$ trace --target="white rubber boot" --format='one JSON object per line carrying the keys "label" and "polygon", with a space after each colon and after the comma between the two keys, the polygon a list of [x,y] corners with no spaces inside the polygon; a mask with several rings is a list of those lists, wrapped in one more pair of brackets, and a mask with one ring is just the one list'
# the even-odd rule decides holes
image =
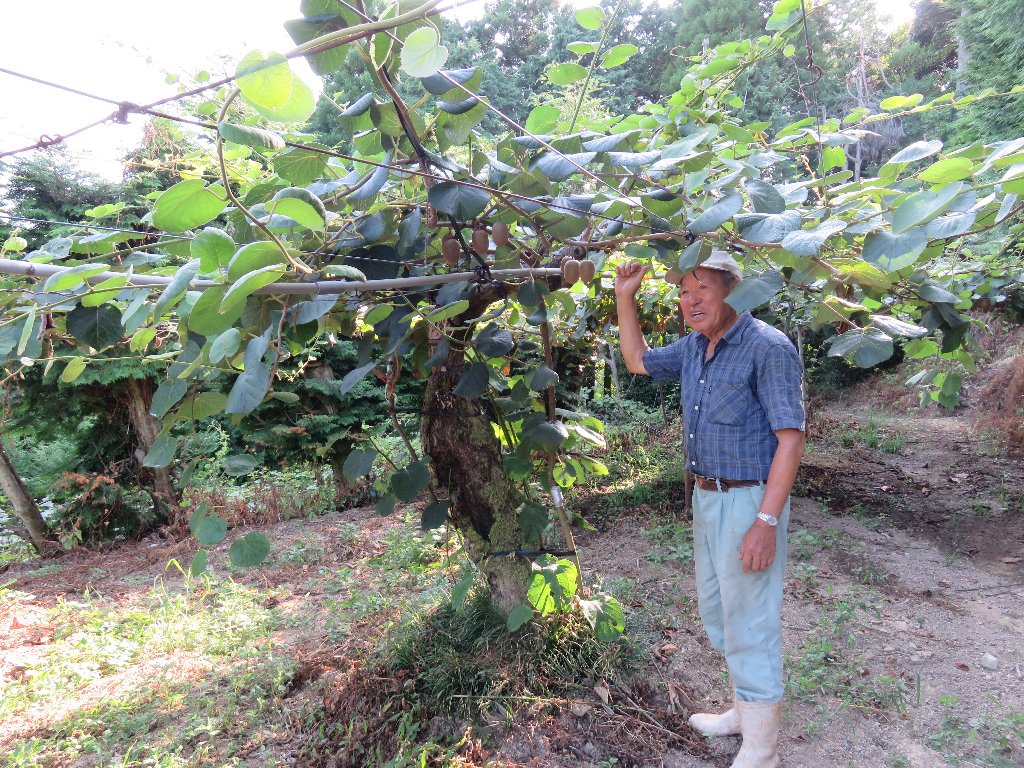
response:
{"label": "white rubber boot", "polygon": [[737,700],[735,704],[740,723],[740,729],[743,740],[741,748],[732,764],[732,768],[778,768],[782,763],[777,751],[779,729],[781,724],[782,706],[781,702],[768,703],[764,702],[745,702]]}
{"label": "white rubber boot", "polygon": [[703,735],[710,737],[733,735],[741,733],[739,716],[735,708],[731,708],[722,714],[698,713],[691,715],[688,721],[691,726]]}

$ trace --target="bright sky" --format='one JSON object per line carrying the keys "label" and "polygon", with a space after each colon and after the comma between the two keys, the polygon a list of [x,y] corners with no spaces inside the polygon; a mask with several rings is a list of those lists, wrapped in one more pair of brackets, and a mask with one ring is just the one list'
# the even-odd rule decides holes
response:
{"label": "bright sky", "polygon": [[[233,70],[238,59],[251,49],[285,51],[293,46],[281,22],[299,16],[299,0],[176,0],[163,3],[128,0],[20,2],[16,0],[0,0],[0,28],[5,32],[0,47],[0,66],[120,101],[145,103],[174,94],[176,86],[165,84],[165,75],[194,73],[204,69],[221,76]],[[34,143],[41,135],[66,133],[112,112],[112,106],[0,74],[0,152]],[[101,126],[67,142],[86,167],[115,179],[120,175],[119,157],[139,142],[144,117],[132,116],[129,126],[111,125]],[[912,18],[911,0],[875,0],[899,24]],[[459,10],[462,18],[480,15],[486,2],[481,0]],[[590,5],[592,0],[570,0],[576,6]],[[315,80],[306,69],[310,85]]]}

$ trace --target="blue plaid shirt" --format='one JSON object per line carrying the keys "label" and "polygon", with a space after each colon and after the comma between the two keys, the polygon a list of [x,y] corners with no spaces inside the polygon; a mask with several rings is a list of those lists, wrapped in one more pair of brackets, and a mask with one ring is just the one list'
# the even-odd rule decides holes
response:
{"label": "blue plaid shirt", "polygon": [[802,389],[802,366],[795,347],[783,333],[744,312],[718,343],[710,360],[704,361],[709,341],[703,334],[693,332],[669,345],[648,350],[643,357],[643,366],[655,380],[680,380],[682,410],[684,417],[687,469],[700,475],[735,480],[766,480],[778,443],[774,433],[778,429],[805,429]]}

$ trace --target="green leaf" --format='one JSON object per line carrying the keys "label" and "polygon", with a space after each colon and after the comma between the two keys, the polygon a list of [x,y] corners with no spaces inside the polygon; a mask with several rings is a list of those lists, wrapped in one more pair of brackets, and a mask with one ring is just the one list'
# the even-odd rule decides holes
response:
{"label": "green leaf", "polygon": [[169,410],[187,393],[189,385],[185,379],[164,379],[157,388],[152,397],[150,409],[150,414],[156,418],[162,419]]}
{"label": "green leaf", "polygon": [[937,140],[932,141],[918,141],[908,146],[901,150],[888,161],[886,165],[891,165],[899,163],[907,163],[926,158],[937,153],[942,149],[943,143]]}
{"label": "green leaf", "polygon": [[60,380],[65,383],[70,383],[77,379],[84,371],[87,364],[85,359],[81,357],[74,357],[67,365],[61,374]]}
{"label": "green leaf", "polygon": [[241,477],[252,473],[259,465],[258,459],[250,454],[234,454],[228,456],[223,460],[222,469],[227,476],[236,477]]}
{"label": "green leaf", "polygon": [[476,362],[467,367],[453,391],[457,395],[469,399],[479,398],[488,390],[490,366],[482,362]]}
{"label": "green leaf", "polygon": [[583,41],[573,41],[566,46],[569,51],[580,56],[590,53],[596,52],[599,48],[599,44],[595,42]]}
{"label": "green leaf", "polygon": [[400,500],[406,502],[413,501],[419,493],[427,488],[430,482],[430,476],[427,464],[423,460],[410,463],[404,468],[397,471],[391,476],[391,492]]}
{"label": "green leaf", "polygon": [[799,257],[811,257],[817,255],[821,248],[828,239],[846,229],[847,223],[839,219],[828,219],[812,229],[806,230],[795,230],[786,234],[781,243],[781,247]]}
{"label": "green leaf", "polygon": [[275,52],[270,52],[265,58],[260,50],[254,50],[245,55],[236,68],[236,84],[247,101],[253,105],[269,109],[273,109],[285,106],[291,97],[295,78],[285,57]]}
{"label": "green leaf", "polygon": [[178,269],[172,280],[165,288],[154,304],[152,317],[158,321],[163,317],[164,313],[182,297],[200,268],[200,262],[194,259]]}
{"label": "green leaf", "polygon": [[924,251],[927,245],[927,239],[923,230],[918,228],[898,234],[883,231],[871,233],[865,238],[861,256],[866,261],[887,272],[893,272],[912,265]]}
{"label": "green leaf", "polygon": [[241,316],[244,310],[244,303],[234,303],[221,312],[221,302],[227,290],[226,286],[206,289],[192,307],[188,316],[188,327],[190,331],[208,337],[222,333],[232,326]]}
{"label": "green leaf", "polygon": [[439,500],[428,505],[424,510],[421,520],[421,530],[432,530],[441,527],[448,520],[448,511],[450,503],[448,500]]}
{"label": "green leaf", "polygon": [[168,232],[182,232],[206,224],[220,214],[227,205],[226,195],[222,197],[224,190],[220,186],[207,187],[202,179],[193,179],[180,182],[161,193],[155,202],[153,214],[153,223],[155,227]]}
{"label": "green leaf", "polygon": [[507,629],[511,632],[515,632],[532,620],[534,613],[532,606],[524,604],[519,604],[509,612],[506,623]]}
{"label": "green leaf", "polygon": [[191,241],[190,252],[192,257],[199,260],[199,272],[205,274],[211,273],[223,267],[227,266],[236,250],[236,246],[233,239],[223,230],[212,227],[206,227]]}
{"label": "green leaf", "polygon": [[452,589],[451,602],[453,608],[458,609],[463,603],[475,581],[476,577],[476,570],[469,569]]}
{"label": "green leaf", "polygon": [[308,149],[294,148],[286,152],[276,155],[273,160],[273,166],[276,173],[283,178],[296,185],[305,185],[324,176],[328,167],[325,154]]}
{"label": "green leaf", "polygon": [[546,73],[549,80],[556,85],[568,85],[583,79],[587,76],[588,70],[584,67],[578,64],[571,62],[564,62],[550,68]]}
{"label": "green leaf", "polygon": [[343,476],[347,482],[352,483],[369,474],[378,455],[376,449],[353,449],[346,458],[342,468]]}
{"label": "green leaf", "polygon": [[581,600],[580,605],[585,618],[594,630],[599,642],[610,643],[617,641],[625,630],[624,613],[620,603],[614,597],[604,594],[598,594],[594,600]]}
{"label": "green leaf", "polygon": [[191,561],[189,572],[192,577],[198,577],[207,569],[209,556],[207,550],[201,549],[196,552]]}
{"label": "green leaf", "polygon": [[257,290],[277,281],[286,272],[285,268],[277,265],[271,265],[254,271],[247,274],[233,283],[224,295],[219,310],[220,314],[230,314],[235,305],[244,307],[245,298]]}
{"label": "green leaf", "polygon": [[270,548],[269,542],[263,534],[253,531],[232,543],[229,552],[229,557],[232,564],[238,567],[252,567],[260,565],[268,556]]}
{"label": "green leaf", "polygon": [[281,200],[274,200],[266,204],[266,212],[272,215],[285,216],[296,221],[307,229],[324,229],[325,223],[323,215],[307,202],[296,198],[285,198]]}
{"label": "green leaf", "polygon": [[930,166],[918,175],[921,180],[931,183],[945,183],[960,180],[970,176],[973,168],[973,161],[967,158],[958,157],[956,158],[948,158],[940,160]]}
{"label": "green leaf", "polygon": [[207,392],[195,393],[183,402],[176,410],[174,415],[175,421],[201,420],[222,412],[226,405],[227,398],[222,392]]}
{"label": "green leaf", "polygon": [[387,493],[379,499],[376,505],[376,511],[379,516],[388,516],[394,512],[396,503],[396,497],[391,493]]}
{"label": "green leaf", "polygon": [[49,292],[62,291],[76,288],[84,284],[87,279],[98,275],[110,269],[110,264],[80,264],[49,276],[43,284],[43,292]]}
{"label": "green leaf", "polygon": [[890,316],[874,314],[870,316],[873,326],[894,337],[919,338],[925,336],[930,332],[927,329],[917,325],[896,319]]}
{"label": "green leaf", "polygon": [[538,170],[554,182],[560,182],[578,172],[595,158],[597,153],[593,152],[563,154],[548,151],[537,158],[531,166],[531,170]]}
{"label": "green leaf", "polygon": [[601,8],[596,6],[577,9],[575,15],[576,21],[583,28],[589,30],[596,30],[600,28],[605,18],[605,13]]}
{"label": "green leaf", "polygon": [[[264,363],[258,359],[251,361],[247,359],[245,363],[245,369],[236,379],[229,394],[225,413],[246,415],[251,412],[262,402],[270,387],[270,371]],[[253,339],[250,344],[257,340]]]}
{"label": "green leaf", "polygon": [[742,312],[753,309],[770,301],[784,285],[781,273],[771,271],[754,278],[746,278],[729,293],[725,300],[737,312]]}
{"label": "green leaf", "polygon": [[613,68],[621,65],[638,52],[639,49],[634,45],[630,44],[621,44],[613,47],[603,54],[601,62],[601,66],[607,69]]}
{"label": "green leaf", "polygon": [[746,190],[750,198],[752,208],[755,212],[762,213],[777,214],[783,212],[786,207],[785,198],[772,186],[759,179],[751,179],[746,182]]}
{"label": "green leaf", "polygon": [[443,181],[431,187],[428,193],[428,199],[431,205],[441,212],[453,216],[462,222],[476,217],[488,207],[490,196],[488,192],[479,188],[456,183],[451,181]]}
{"label": "green leaf", "polygon": [[558,383],[559,378],[558,374],[543,363],[534,371],[527,376],[530,389],[538,392]]}
{"label": "green leaf", "polygon": [[538,106],[531,111],[524,126],[527,132],[534,135],[543,134],[547,134],[554,130],[561,115],[560,108],[549,106]]}
{"label": "green leaf", "polygon": [[153,468],[160,468],[168,466],[174,458],[177,448],[178,443],[177,439],[169,435],[156,439],[151,445],[142,462],[143,466]]}
{"label": "green leaf", "polygon": [[461,314],[469,308],[470,304],[468,300],[463,299],[441,307],[436,308],[426,315],[424,319],[436,324]]}
{"label": "green leaf", "polygon": [[239,350],[241,339],[241,332],[236,328],[230,328],[215,337],[211,345],[208,355],[211,363],[215,364],[226,358],[234,355]]}
{"label": "green leaf", "polygon": [[779,242],[791,232],[798,231],[802,224],[802,218],[800,212],[793,210],[787,210],[777,214],[764,214],[762,218],[743,230],[743,237],[755,243],[772,243]]}
{"label": "green leaf", "polygon": [[116,289],[127,285],[129,275],[125,273],[104,280],[91,286],[91,292],[82,296],[80,302],[83,306],[92,307],[98,306],[108,301],[112,295],[117,293]]}
{"label": "green leaf", "polygon": [[517,519],[520,528],[526,541],[531,542],[540,541],[548,524],[549,518],[548,510],[544,505],[527,503],[522,506],[518,512]]}
{"label": "green leaf", "polygon": [[280,150],[286,146],[283,138],[277,134],[265,129],[222,122],[217,125],[220,134],[225,140],[259,149]]}
{"label": "green leaf", "polygon": [[527,600],[543,617],[555,611],[565,611],[569,606],[577,588],[577,568],[570,560],[558,560],[546,564],[534,563],[532,567],[534,572],[528,584]]}
{"label": "green leaf", "polygon": [[695,234],[710,232],[723,224],[741,210],[744,201],[740,195],[734,193],[725,197],[720,201],[703,212],[687,226],[687,230]]}
{"label": "green leaf", "polygon": [[840,356],[848,359],[852,358],[854,364],[859,367],[868,368],[889,359],[893,355],[894,347],[892,338],[877,328],[870,328],[849,330],[841,335],[832,337],[829,341],[829,356]]}
{"label": "green leaf", "polygon": [[904,199],[894,211],[892,219],[892,232],[897,233],[904,232],[913,227],[931,220],[950,207],[954,200],[964,189],[966,185],[959,183],[950,183],[937,190],[926,190],[915,193]]}
{"label": "green leaf", "polygon": [[415,30],[405,38],[401,54],[401,69],[413,77],[425,78],[435,74],[443,67],[449,56],[448,48],[440,44],[438,32],[433,26],[424,26]]}
{"label": "green leaf", "polygon": [[284,255],[275,243],[267,241],[257,241],[241,246],[228,263],[227,279],[234,283],[244,276],[262,268],[274,265],[284,266],[287,262]]}
{"label": "green leaf", "polygon": [[344,376],[339,387],[339,396],[344,396],[360,382],[375,366],[376,362],[370,362],[351,371]]}
{"label": "green leaf", "polygon": [[561,421],[541,421],[522,432],[523,436],[546,450],[557,450],[568,437],[568,430]]}
{"label": "green leaf", "polygon": [[122,339],[124,332],[121,322],[121,312],[112,304],[108,303],[95,307],[78,306],[67,315],[66,322],[67,329],[77,340],[98,351],[113,345]]}
{"label": "green leaf", "polygon": [[503,357],[511,351],[515,343],[514,338],[509,330],[500,329],[495,323],[491,323],[478,333],[473,342],[476,350],[480,355],[487,357]]}
{"label": "green leaf", "polygon": [[210,515],[202,518],[195,530],[195,535],[200,544],[204,546],[215,546],[221,542],[226,537],[227,531],[227,521],[215,515]]}

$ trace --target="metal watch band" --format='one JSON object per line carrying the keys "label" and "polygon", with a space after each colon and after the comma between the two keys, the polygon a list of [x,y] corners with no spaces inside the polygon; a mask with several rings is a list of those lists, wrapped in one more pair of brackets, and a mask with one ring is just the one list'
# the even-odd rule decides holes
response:
{"label": "metal watch band", "polygon": [[778,517],[759,511],[756,515],[757,519],[761,520],[766,523],[770,526],[774,527],[778,525]]}

